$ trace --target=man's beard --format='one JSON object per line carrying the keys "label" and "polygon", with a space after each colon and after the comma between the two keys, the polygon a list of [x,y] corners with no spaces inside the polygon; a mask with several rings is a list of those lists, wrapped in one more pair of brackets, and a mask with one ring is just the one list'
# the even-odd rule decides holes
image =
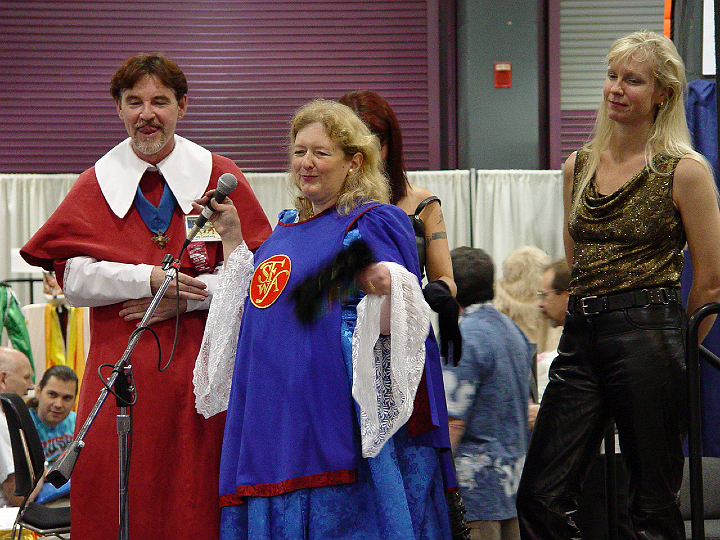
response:
{"label": "man's beard", "polygon": [[160,138],[156,142],[148,139],[141,139],[137,132],[135,134],[132,138],[133,146],[141,153],[145,155],[152,155],[160,151],[165,145],[168,139],[162,126],[151,124],[144,124],[135,127],[138,129],[146,125],[151,125],[159,130]]}

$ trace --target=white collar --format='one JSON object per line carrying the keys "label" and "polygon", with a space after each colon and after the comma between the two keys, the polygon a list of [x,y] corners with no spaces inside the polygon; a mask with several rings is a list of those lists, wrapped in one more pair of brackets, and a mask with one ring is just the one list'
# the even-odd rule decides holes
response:
{"label": "white collar", "polygon": [[[170,154],[156,166],[165,179],[183,212],[187,215],[192,209],[192,202],[203,195],[209,182],[212,165],[212,156],[210,151],[178,135],[174,135],[175,146]],[[98,160],[95,165],[95,173],[103,195],[114,213],[119,217],[124,217],[132,205],[141,178],[145,171],[153,166],[137,156],[132,149],[130,139],[126,138]]]}

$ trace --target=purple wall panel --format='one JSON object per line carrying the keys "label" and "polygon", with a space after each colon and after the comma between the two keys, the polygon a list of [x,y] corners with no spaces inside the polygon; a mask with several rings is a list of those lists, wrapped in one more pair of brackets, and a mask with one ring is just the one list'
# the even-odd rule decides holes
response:
{"label": "purple wall panel", "polygon": [[247,171],[277,171],[286,168],[287,125],[296,107],[315,97],[336,98],[347,91],[366,87],[378,91],[393,105],[403,128],[408,169],[439,168],[438,89],[436,32],[437,0],[333,1],[259,1],[157,0],[153,3],[139,2],[28,1],[6,0],[0,6],[0,30],[3,44],[0,56],[0,172],[46,173],[81,172],[126,135],[108,91],[109,79],[122,61],[135,52],[164,51],[181,65],[189,81],[189,113],[178,125],[178,133],[231,158]]}
{"label": "purple wall panel", "polygon": [[594,126],[596,110],[561,110],[560,138],[561,142],[561,160],[563,163],[571,153],[577,150],[587,142],[588,142],[592,133]]}

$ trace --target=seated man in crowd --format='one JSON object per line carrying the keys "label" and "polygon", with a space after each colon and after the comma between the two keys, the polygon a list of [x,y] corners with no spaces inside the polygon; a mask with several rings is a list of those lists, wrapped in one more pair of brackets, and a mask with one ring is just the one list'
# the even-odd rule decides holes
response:
{"label": "seated man in crowd", "polygon": [[52,465],[57,458],[62,454],[66,446],[72,442],[75,428],[76,413],[72,411],[78,389],[78,377],[72,369],[63,365],[55,365],[46,370],[40,382],[37,386],[36,397],[28,401],[28,406],[42,443],[47,464]]}
{"label": "seated man in crowd", "polygon": [[[0,347],[0,392],[9,392],[24,396],[35,387],[32,380],[34,372],[31,364],[27,356],[19,351],[5,347]],[[5,416],[0,407],[0,506],[20,506],[23,498],[14,495],[15,489],[15,471],[9,432]],[[29,499],[33,500],[36,493]]]}
{"label": "seated man in crowd", "polygon": [[[51,465],[61,456],[65,449],[73,440],[75,425],[76,413],[72,411],[78,391],[78,377],[72,369],[64,365],[55,365],[45,371],[41,380],[37,387],[36,397],[28,400],[31,415],[42,443],[47,467]],[[46,503],[69,495],[70,481],[61,488],[57,489],[49,483],[45,483],[37,498],[37,502]]]}

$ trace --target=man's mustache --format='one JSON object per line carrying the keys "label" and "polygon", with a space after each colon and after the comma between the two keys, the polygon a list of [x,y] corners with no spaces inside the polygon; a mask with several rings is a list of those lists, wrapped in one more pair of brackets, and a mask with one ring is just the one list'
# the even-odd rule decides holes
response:
{"label": "man's mustache", "polygon": [[139,129],[143,127],[148,126],[155,128],[162,129],[163,125],[158,123],[152,122],[139,122],[134,125],[134,129]]}

